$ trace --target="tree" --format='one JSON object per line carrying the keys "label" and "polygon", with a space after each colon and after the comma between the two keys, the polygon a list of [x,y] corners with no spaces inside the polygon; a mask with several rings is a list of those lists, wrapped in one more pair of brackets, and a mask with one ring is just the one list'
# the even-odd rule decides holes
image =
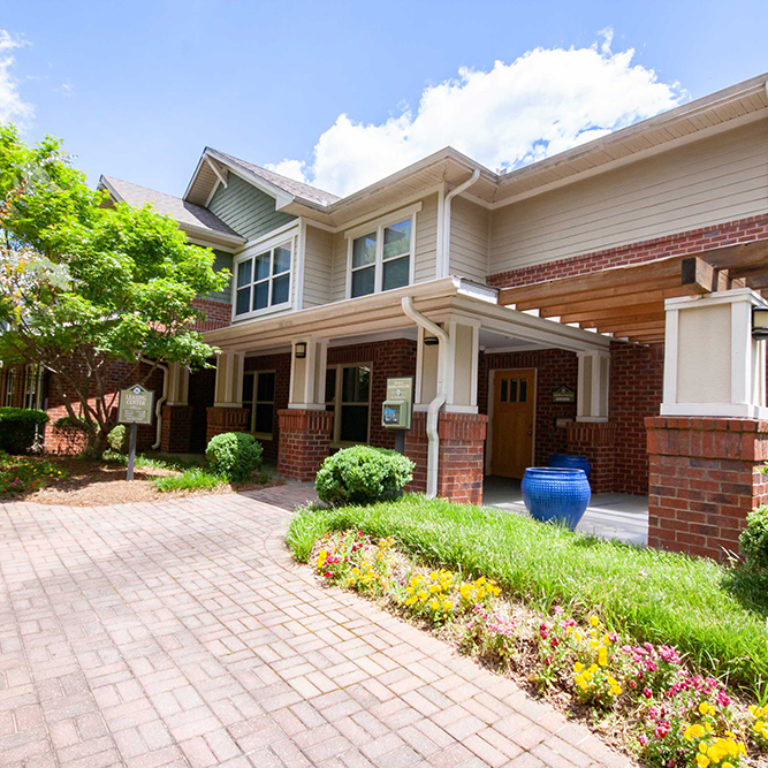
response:
{"label": "tree", "polygon": [[[191,306],[194,297],[225,288],[229,274],[213,272],[214,252],[188,243],[175,222],[154,212],[150,207],[135,208],[122,203],[111,204],[104,193],[88,188],[83,174],[71,165],[58,140],[48,137],[32,148],[24,143],[13,126],[0,125],[0,358],[5,364],[34,363],[53,373],[69,417],[78,420],[88,436],[87,454],[98,458],[106,446],[106,437],[115,424],[116,391],[138,381],[145,383],[160,364],[173,362],[201,368],[215,351],[193,327],[205,315]],[[122,380],[114,381],[114,371],[123,370]],[[116,361],[128,361],[133,366],[115,366]]]}

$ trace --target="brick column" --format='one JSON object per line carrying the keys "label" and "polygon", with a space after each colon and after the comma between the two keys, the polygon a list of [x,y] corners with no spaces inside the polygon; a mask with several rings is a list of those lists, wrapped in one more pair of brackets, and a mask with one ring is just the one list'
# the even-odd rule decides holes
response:
{"label": "brick column", "polygon": [[612,491],[614,484],[614,462],[616,431],[615,425],[607,422],[570,422],[567,426],[566,440],[568,454],[584,456],[588,459],[591,468],[590,485],[593,493],[602,493]]}
{"label": "brick column", "polygon": [[649,460],[649,545],[723,560],[725,550],[738,552],[738,535],[744,529],[746,514],[754,507],[768,502],[768,477],[759,472],[759,468],[768,457],[768,422],[748,419],[685,417],[650,417],[645,419]]}
{"label": "brick column", "polygon": [[283,478],[307,482],[312,482],[324,459],[329,455],[331,434],[333,423],[333,413],[329,411],[288,409],[278,410],[279,439],[277,471]]}
{"label": "brick column", "polygon": [[228,432],[245,432],[248,420],[249,410],[245,408],[237,407],[229,407],[211,406],[206,409],[207,420],[206,435],[206,442],[209,442],[212,437],[216,435]]}
{"label": "brick column", "polygon": [[[438,420],[438,432],[440,440],[438,485],[437,496],[459,503],[482,504],[484,472],[484,450],[488,417],[481,414],[446,413],[440,412]],[[426,413],[420,412],[413,415],[412,428],[406,435],[405,454],[416,463],[413,481],[406,490],[422,492],[426,490],[428,440],[426,434]]]}
{"label": "brick column", "polygon": [[169,453],[187,453],[190,449],[192,409],[189,405],[171,405],[165,404],[162,408],[161,438],[160,447],[162,452]]}

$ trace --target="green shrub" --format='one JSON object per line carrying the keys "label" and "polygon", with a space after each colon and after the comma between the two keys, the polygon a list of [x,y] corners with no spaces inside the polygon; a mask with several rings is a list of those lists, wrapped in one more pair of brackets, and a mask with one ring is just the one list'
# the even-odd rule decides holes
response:
{"label": "green shrub", "polygon": [[113,450],[121,454],[127,454],[129,449],[129,428],[121,424],[114,427],[109,433],[107,437],[108,443]]}
{"label": "green shrub", "polygon": [[12,454],[22,454],[31,449],[35,441],[36,429],[47,423],[49,418],[45,411],[34,409],[25,409],[9,407],[1,407],[0,412],[0,449]]}
{"label": "green shrub", "polygon": [[85,428],[85,424],[83,420],[66,415],[55,421],[52,426],[58,428],[74,428],[84,430]]}
{"label": "green shrub", "polygon": [[747,517],[747,526],[741,534],[739,539],[742,551],[744,555],[746,567],[750,570],[768,572],[768,505],[763,505],[751,511]]}
{"label": "green shrub", "polygon": [[208,444],[206,451],[206,458],[214,472],[233,481],[245,481],[249,479],[253,471],[261,465],[263,449],[261,444],[250,434],[229,432],[214,436]]}
{"label": "green shrub", "polygon": [[353,504],[367,504],[395,498],[400,495],[403,487],[412,480],[414,464],[410,459],[395,451],[361,445],[343,449],[326,459],[316,477],[315,487],[321,500],[332,505]]}

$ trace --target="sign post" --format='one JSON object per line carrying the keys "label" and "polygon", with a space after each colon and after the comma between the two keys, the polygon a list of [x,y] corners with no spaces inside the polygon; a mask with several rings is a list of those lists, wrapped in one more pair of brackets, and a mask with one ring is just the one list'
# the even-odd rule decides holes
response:
{"label": "sign post", "polygon": [[152,409],[154,393],[138,383],[128,388],[120,391],[118,414],[118,423],[130,424],[129,439],[129,450],[127,470],[127,480],[133,480],[136,450],[137,424],[152,424]]}

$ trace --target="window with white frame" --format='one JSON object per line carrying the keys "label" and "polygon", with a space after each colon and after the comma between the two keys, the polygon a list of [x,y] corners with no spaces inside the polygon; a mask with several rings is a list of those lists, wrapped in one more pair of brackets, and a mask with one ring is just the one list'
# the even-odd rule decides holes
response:
{"label": "window with white frame", "polygon": [[291,254],[291,242],[286,241],[255,255],[238,261],[236,267],[235,316],[259,312],[290,304]]}
{"label": "window with white frame", "polygon": [[406,286],[410,283],[413,264],[413,249],[414,219],[412,215],[401,220],[372,228],[370,232],[354,237],[350,237],[349,297],[352,298]]}
{"label": "window with white frame", "polygon": [[4,395],[5,399],[5,406],[10,407],[14,405],[15,385],[17,374],[16,369],[8,369],[5,374],[5,391]]}
{"label": "window with white frame", "polygon": [[24,407],[40,409],[42,407],[43,385],[43,376],[44,372],[43,368],[37,365],[32,364],[25,366],[24,377]]}
{"label": "window with white frame", "polygon": [[274,426],[275,400],[275,387],[276,373],[272,371],[245,372],[243,379],[243,395],[242,402],[244,407],[250,409],[250,431],[263,439],[272,439]]}
{"label": "window with white frame", "polygon": [[370,415],[371,367],[366,365],[342,365],[328,368],[326,374],[326,409],[335,413],[333,442],[338,443],[367,443],[369,437]]}

